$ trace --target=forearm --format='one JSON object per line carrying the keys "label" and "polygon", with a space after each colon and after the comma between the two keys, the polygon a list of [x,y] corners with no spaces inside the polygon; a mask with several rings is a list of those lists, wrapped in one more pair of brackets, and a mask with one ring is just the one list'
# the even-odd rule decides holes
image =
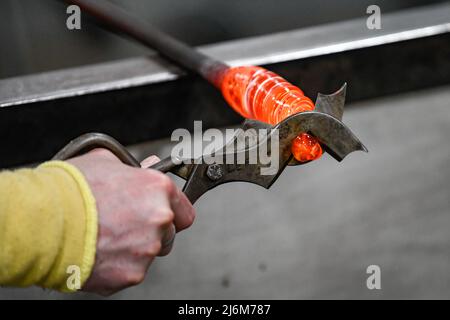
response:
{"label": "forearm", "polygon": [[94,264],[97,233],[97,211],[94,198],[88,185],[82,174],[75,167],[63,162],[49,162],[35,169],[23,169],[12,172],[8,171],[0,172],[0,285],[11,286],[27,286],[34,285],[66,291],[67,268],[72,265],[78,266],[81,271],[81,283],[85,282],[89,275]]}

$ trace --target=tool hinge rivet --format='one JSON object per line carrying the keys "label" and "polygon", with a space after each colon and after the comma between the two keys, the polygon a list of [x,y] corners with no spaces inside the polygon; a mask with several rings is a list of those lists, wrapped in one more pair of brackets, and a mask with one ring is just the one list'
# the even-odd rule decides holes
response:
{"label": "tool hinge rivet", "polygon": [[211,164],[213,165],[209,165],[207,169],[206,174],[210,180],[215,181],[216,181],[222,178],[223,176],[223,171],[221,166],[217,164]]}

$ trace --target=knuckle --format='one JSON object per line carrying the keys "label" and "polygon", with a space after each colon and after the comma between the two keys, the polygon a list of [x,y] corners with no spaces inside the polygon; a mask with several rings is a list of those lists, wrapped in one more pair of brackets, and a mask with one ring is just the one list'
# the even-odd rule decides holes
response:
{"label": "knuckle", "polygon": [[159,185],[162,189],[163,190],[168,193],[172,193],[174,189],[174,184],[170,178],[166,175],[162,174],[163,175],[160,175],[158,183]]}
{"label": "knuckle", "polygon": [[160,173],[153,170],[143,170],[140,168],[135,169],[137,170],[138,175],[144,179],[143,183],[150,184],[155,183],[155,180],[157,180]]}
{"label": "knuckle", "polygon": [[[160,172],[152,170],[145,170],[145,179],[146,184],[154,186],[156,186],[161,190],[167,193],[171,193],[175,190],[175,186],[172,180],[166,175]],[[140,173],[142,172],[141,170]]]}
{"label": "knuckle", "polygon": [[151,244],[150,244],[146,250],[146,255],[149,257],[154,257],[158,255],[161,252],[162,248],[162,242],[160,241],[155,241]]}
{"label": "knuckle", "polygon": [[174,219],[175,215],[173,211],[171,209],[167,208],[160,208],[154,212],[150,219],[150,223],[155,224],[159,226],[164,226],[171,223]]}
{"label": "knuckle", "polygon": [[143,272],[131,272],[126,274],[125,278],[126,283],[130,286],[137,285],[143,282],[145,278],[145,273]]}

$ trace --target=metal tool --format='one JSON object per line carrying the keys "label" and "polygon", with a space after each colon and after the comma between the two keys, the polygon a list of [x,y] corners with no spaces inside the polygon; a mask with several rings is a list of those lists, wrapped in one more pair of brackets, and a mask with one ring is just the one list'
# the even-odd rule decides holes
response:
{"label": "metal tool", "polygon": [[[361,150],[367,152],[366,148],[342,121],[346,84],[339,91],[331,95],[319,94],[316,103],[316,111],[295,114],[273,127],[264,123],[253,120],[245,120],[241,129],[227,145],[216,151],[214,155],[205,155],[200,159],[181,159],[168,157],[149,168],[166,173],[170,172],[186,180],[183,190],[189,199],[193,203],[206,192],[221,184],[236,181],[244,181],[260,185],[268,189],[277,179],[287,165],[297,165],[301,164],[293,159],[290,146],[293,139],[301,132],[309,132],[318,138],[324,146],[326,151],[338,161],[343,160],[351,152]],[[109,150],[113,153],[124,163],[136,167],[140,167],[139,162],[118,142],[112,137],[99,133],[88,133],[73,140],[54,156],[54,160],[65,160],[79,154],[95,148],[104,148]],[[278,169],[270,174],[262,174],[261,169],[267,167],[267,163],[262,163],[258,157],[256,163],[251,163],[249,157],[252,151],[264,144],[270,154],[276,153],[278,157]],[[257,138],[246,140],[244,134],[248,134],[248,129],[267,129],[267,137],[264,141]],[[271,150],[271,144],[268,140],[278,138],[278,150]],[[237,145],[231,154],[226,150],[229,144]],[[213,157],[224,161],[211,161]],[[246,159],[243,163],[236,159]],[[234,159],[231,163],[225,159]]]}

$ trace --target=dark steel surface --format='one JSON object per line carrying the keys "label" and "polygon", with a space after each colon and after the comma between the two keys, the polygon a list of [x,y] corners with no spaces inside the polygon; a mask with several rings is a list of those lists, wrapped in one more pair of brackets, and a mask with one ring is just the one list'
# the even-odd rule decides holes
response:
{"label": "dark steel surface", "polygon": [[347,85],[346,83],[338,90],[332,94],[325,94],[319,93],[316,100],[315,105],[315,111],[325,113],[330,115],[340,120],[342,120],[343,115],[344,111],[345,101],[346,95]]}

